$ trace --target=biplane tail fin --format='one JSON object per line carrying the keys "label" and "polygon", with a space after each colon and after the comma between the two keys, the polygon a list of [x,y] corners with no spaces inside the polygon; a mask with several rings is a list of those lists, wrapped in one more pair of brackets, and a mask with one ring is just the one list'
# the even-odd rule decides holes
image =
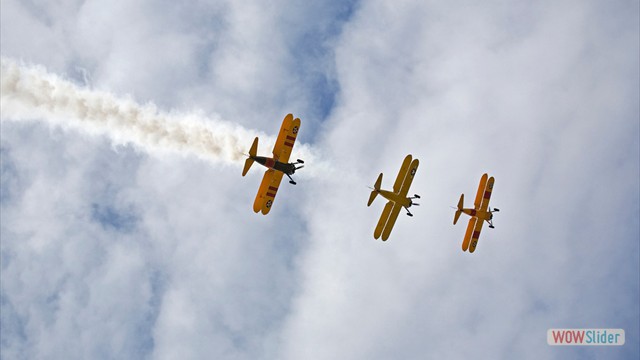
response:
{"label": "biplane tail fin", "polygon": [[371,192],[367,206],[370,206],[376,197],[380,190],[383,174],[381,173],[375,183],[374,186],[373,190]]}
{"label": "biplane tail fin", "polygon": [[458,203],[456,212],[455,212],[453,224],[455,225],[457,222],[462,212],[464,200],[464,194],[461,194],[461,196]]}
{"label": "biplane tail fin", "polygon": [[248,171],[253,163],[254,162],[253,157],[255,157],[257,153],[258,140],[257,136],[254,140],[252,145],[249,151],[249,157],[246,159],[245,164],[243,170],[242,176],[245,176]]}

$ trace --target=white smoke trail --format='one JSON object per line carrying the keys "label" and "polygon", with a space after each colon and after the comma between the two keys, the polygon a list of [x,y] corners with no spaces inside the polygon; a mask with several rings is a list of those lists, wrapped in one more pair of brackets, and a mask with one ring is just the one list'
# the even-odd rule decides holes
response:
{"label": "white smoke trail", "polygon": [[[129,99],[118,98],[107,92],[83,88],[46,71],[43,67],[21,65],[11,59],[1,58],[0,112],[2,120],[41,120],[66,129],[74,129],[97,135],[106,135],[116,144],[131,144],[140,149],[150,153],[168,151],[197,156],[203,159],[218,162],[241,164],[242,154],[247,152],[254,136],[261,136],[261,153],[268,154],[263,145],[273,143],[273,138],[218,119],[212,119],[196,114],[162,113],[154,104],[140,105]],[[311,147],[298,144],[296,153],[313,158]],[[279,121],[274,119],[275,125],[279,130]]]}

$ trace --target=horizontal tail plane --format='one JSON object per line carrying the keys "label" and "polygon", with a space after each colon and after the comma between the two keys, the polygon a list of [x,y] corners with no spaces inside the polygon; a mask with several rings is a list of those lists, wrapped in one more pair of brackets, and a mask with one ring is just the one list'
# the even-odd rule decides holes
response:
{"label": "horizontal tail plane", "polygon": [[462,212],[464,200],[464,194],[461,194],[461,196],[458,203],[456,212],[455,212],[453,224],[455,225],[457,222]]}
{"label": "horizontal tail plane", "polygon": [[369,198],[368,205],[366,206],[370,206],[375,199],[380,190],[383,174],[381,173],[378,178],[374,185],[374,188],[371,193]]}
{"label": "horizontal tail plane", "polygon": [[243,170],[242,176],[245,176],[248,171],[252,165],[254,161],[253,158],[258,155],[257,154],[258,138],[257,136],[254,140],[252,145],[249,151],[249,157],[246,159],[245,164]]}

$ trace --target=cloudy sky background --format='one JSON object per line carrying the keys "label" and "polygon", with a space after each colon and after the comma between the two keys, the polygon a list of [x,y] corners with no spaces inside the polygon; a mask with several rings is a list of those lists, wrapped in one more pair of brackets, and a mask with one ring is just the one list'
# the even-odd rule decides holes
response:
{"label": "cloudy sky background", "polygon": [[[1,111],[1,350],[3,358],[303,359],[546,358],[638,358],[639,348],[640,129],[639,10],[637,1],[454,2],[402,1],[321,2],[201,1],[1,1],[1,56],[30,66],[39,65],[76,85],[155,105],[166,113],[195,114],[216,123],[218,118],[256,133],[274,134],[289,111],[303,120],[293,158],[304,142],[310,158],[295,187],[284,182],[269,216],[254,214],[251,208],[263,171],[256,166],[245,179],[240,176],[242,161],[232,164],[115,143],[108,137],[50,125],[45,116],[21,122]],[[423,195],[413,218],[401,215],[387,243],[371,237],[384,203],[380,199],[367,209],[368,188],[383,171],[383,187],[390,188],[404,156],[409,153],[421,161],[411,192]],[[496,229],[484,228],[475,254],[460,251],[467,222],[452,226],[453,209],[461,192],[471,201],[484,171],[497,178],[491,204],[503,210],[495,216]],[[545,343],[548,328],[623,328],[627,343],[620,347],[550,347]],[[264,138],[258,152],[268,155],[272,145]]]}

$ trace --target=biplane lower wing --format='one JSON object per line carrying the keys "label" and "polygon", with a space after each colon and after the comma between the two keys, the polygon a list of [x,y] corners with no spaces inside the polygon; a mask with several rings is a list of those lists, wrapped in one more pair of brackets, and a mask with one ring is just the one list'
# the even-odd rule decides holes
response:
{"label": "biplane lower wing", "polygon": [[402,187],[403,182],[404,182],[410,166],[412,158],[412,155],[408,154],[405,158],[402,164],[397,177],[394,184],[393,189],[394,193],[399,193]]}
{"label": "biplane lower wing", "polygon": [[393,209],[392,209],[382,234],[382,240],[385,241],[388,239],[397,219],[400,212],[402,208],[402,206],[396,203],[394,203]]}
{"label": "biplane lower wing", "polygon": [[390,214],[394,204],[392,201],[388,201],[384,208],[380,218],[374,232],[374,239],[378,239],[382,233],[389,218],[389,214]]}
{"label": "biplane lower wing", "polygon": [[473,230],[475,229],[476,223],[478,219],[475,217],[471,217],[468,223],[467,229],[465,235],[462,245],[462,249],[463,251],[467,251],[468,250],[472,235],[473,235]]}
{"label": "biplane lower wing", "polygon": [[479,238],[481,230],[483,226],[484,221],[480,219],[477,219],[473,232],[469,246],[469,252],[472,253],[475,251]]}
{"label": "biplane lower wing", "polygon": [[265,173],[254,202],[253,209],[255,213],[260,212],[264,215],[268,214],[272,206],[283,176],[282,172],[269,169]]}
{"label": "biplane lower wing", "polygon": [[294,119],[292,114],[288,114],[284,119],[273,150],[273,155],[276,160],[284,163],[288,163],[301,123],[299,118]]}
{"label": "biplane lower wing", "polygon": [[486,173],[482,175],[479,185],[474,203],[474,206],[476,210],[480,209],[480,208],[485,191],[488,177],[488,173],[487,175]]}
{"label": "biplane lower wing", "polygon": [[399,195],[402,197],[406,197],[414,177],[417,171],[417,169],[419,165],[419,161],[418,159],[414,159],[411,163],[406,175],[405,179],[400,190]]}
{"label": "biplane lower wing", "polygon": [[[284,138],[285,138],[289,128],[291,127],[291,123],[293,120],[293,114],[287,114],[283,120],[281,127],[274,145],[273,151],[273,155],[276,160],[279,160],[279,157],[282,152],[284,143]],[[280,161],[283,162],[285,161]]]}
{"label": "biplane lower wing", "polygon": [[489,208],[488,207],[494,184],[494,177],[492,176],[487,181],[485,190],[484,190],[482,202],[480,206],[480,211],[485,211]]}

